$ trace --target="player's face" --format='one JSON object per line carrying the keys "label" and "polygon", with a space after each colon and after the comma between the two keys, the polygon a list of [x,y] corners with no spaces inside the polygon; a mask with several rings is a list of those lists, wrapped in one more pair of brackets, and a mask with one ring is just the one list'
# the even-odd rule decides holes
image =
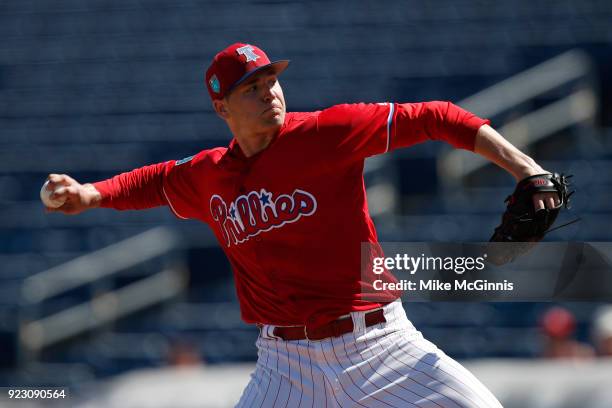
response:
{"label": "player's face", "polygon": [[268,133],[278,131],[284,122],[286,111],[284,96],[276,75],[273,70],[264,70],[241,84],[226,97],[224,101],[225,115],[221,115],[228,123],[234,132],[249,133]]}

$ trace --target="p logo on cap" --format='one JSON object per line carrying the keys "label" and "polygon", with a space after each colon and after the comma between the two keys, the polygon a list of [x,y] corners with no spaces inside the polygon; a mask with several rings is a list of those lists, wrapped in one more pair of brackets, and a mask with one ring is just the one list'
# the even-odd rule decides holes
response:
{"label": "p logo on cap", "polygon": [[246,62],[255,61],[260,57],[258,55],[254,53],[254,49],[251,45],[247,45],[236,49],[237,53],[246,57]]}
{"label": "p logo on cap", "polygon": [[216,55],[207,70],[206,75],[206,83],[211,99],[215,100],[222,99],[230,93],[235,87],[254,74],[259,71],[270,67],[278,75],[286,69],[290,60],[278,60],[272,63],[262,49],[250,44],[236,43],[227,47]]}

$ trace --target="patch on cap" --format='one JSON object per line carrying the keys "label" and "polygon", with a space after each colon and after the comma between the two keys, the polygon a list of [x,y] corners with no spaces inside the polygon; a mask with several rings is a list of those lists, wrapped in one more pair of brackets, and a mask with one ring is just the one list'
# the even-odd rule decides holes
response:
{"label": "patch on cap", "polygon": [[216,75],[214,75],[210,78],[209,83],[211,88],[215,93],[219,93],[221,88],[220,83]]}

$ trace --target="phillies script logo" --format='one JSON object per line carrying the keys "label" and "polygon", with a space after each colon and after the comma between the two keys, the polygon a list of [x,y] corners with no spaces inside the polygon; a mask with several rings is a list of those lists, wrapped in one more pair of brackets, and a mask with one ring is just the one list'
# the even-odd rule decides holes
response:
{"label": "phillies script logo", "polygon": [[274,199],[272,193],[262,189],[258,192],[254,191],[238,197],[228,207],[224,200],[218,195],[213,195],[210,200],[210,209],[213,220],[217,222],[224,237],[225,243],[229,247],[232,243],[236,245],[245,241],[261,232],[269,231],[273,228],[279,228],[288,223],[296,222],[303,216],[310,216],[316,211],[317,201],[313,195],[300,189],[295,189],[291,195],[282,194]]}

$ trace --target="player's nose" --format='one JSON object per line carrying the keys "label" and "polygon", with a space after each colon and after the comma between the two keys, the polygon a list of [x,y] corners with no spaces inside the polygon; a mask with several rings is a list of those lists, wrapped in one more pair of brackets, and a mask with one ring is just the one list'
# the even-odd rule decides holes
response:
{"label": "player's nose", "polygon": [[266,87],[263,92],[262,98],[264,102],[269,103],[274,99],[274,95],[272,94],[271,89],[270,89]]}
{"label": "player's nose", "polygon": [[262,92],[262,100],[267,103],[271,102],[274,98],[274,93],[273,95],[272,87],[268,86],[263,86],[260,88]]}

